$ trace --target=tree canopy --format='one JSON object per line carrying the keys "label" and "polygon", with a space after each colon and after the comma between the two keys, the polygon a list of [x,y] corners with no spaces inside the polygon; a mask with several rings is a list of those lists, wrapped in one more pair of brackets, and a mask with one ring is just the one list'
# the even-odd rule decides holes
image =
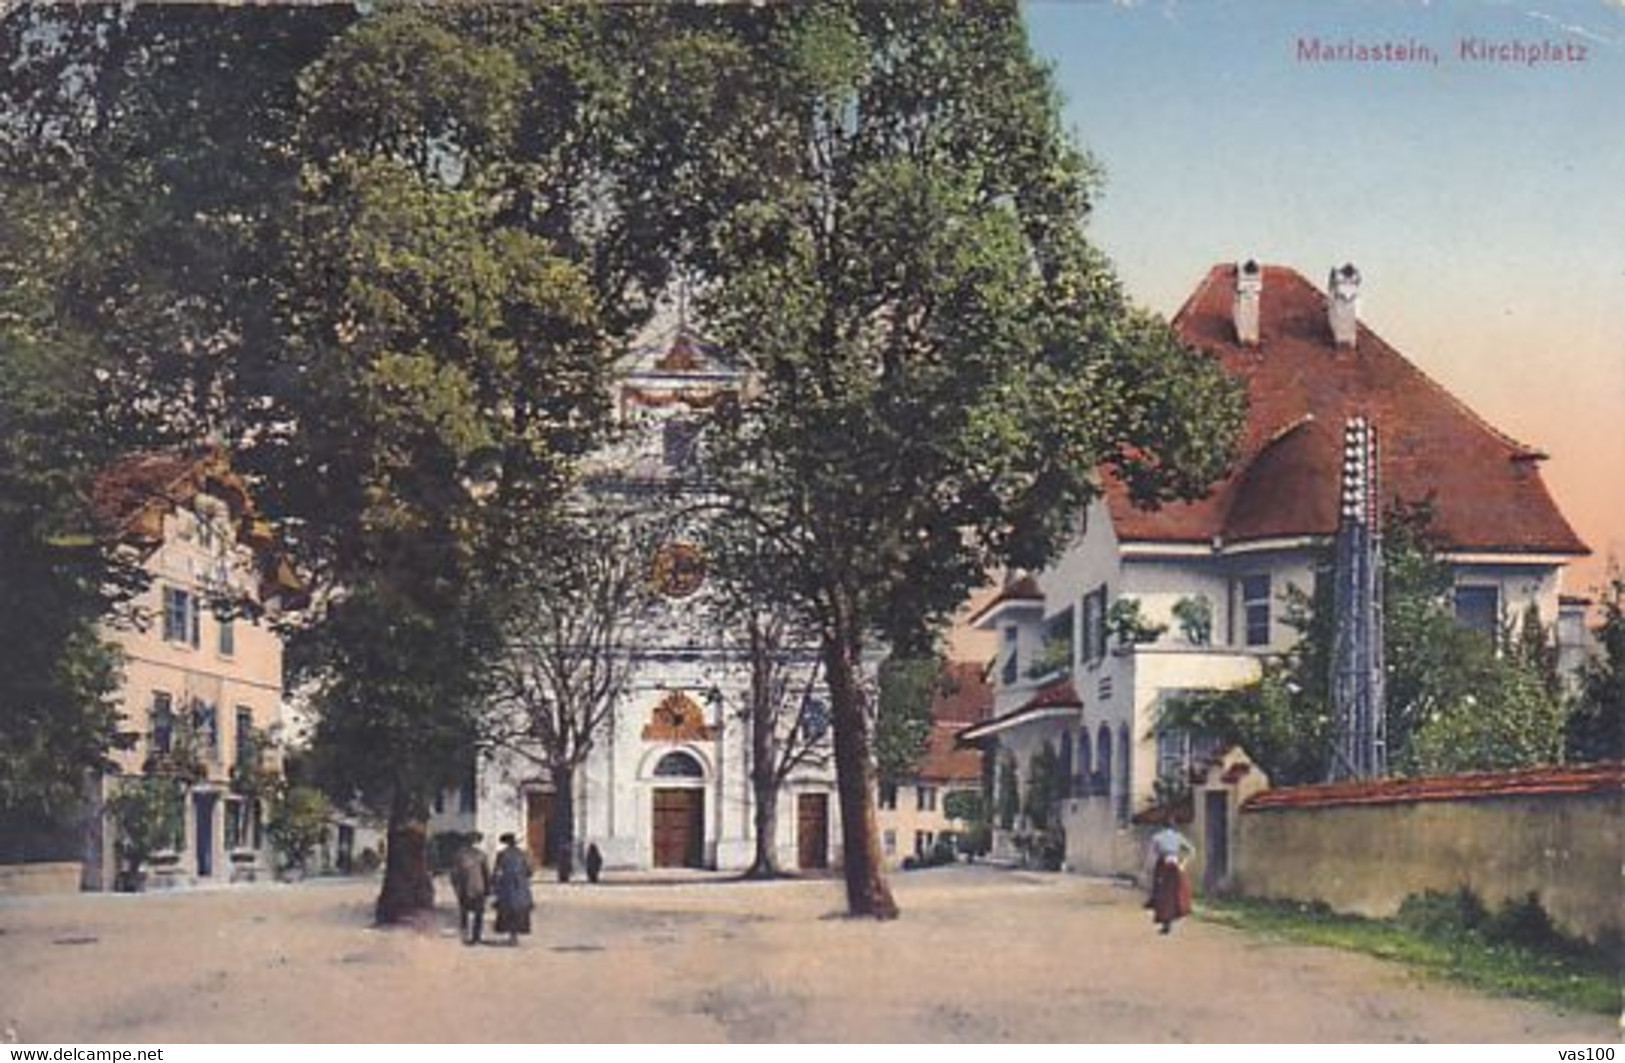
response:
{"label": "tree canopy", "polygon": [[1567,749],[1570,759],[1587,761],[1625,758],[1625,576],[1617,567],[1612,568],[1599,600],[1600,616],[1593,632],[1597,649],[1581,666],[1567,733]]}
{"label": "tree canopy", "polygon": [[753,376],[756,389],[723,426],[715,467],[734,516],[771,545],[773,586],[821,636],[833,711],[850,909],[883,917],[896,912],[879,874],[872,805],[871,715],[858,674],[864,645],[875,638],[912,651],[926,644],[987,572],[1001,566],[1039,566],[1059,551],[1106,468],[1146,503],[1198,494],[1225,467],[1242,400],[1214,363],[1181,347],[1163,323],[1132,308],[1105,260],[1082,235],[1099,171],[1062,133],[1058,103],[1047,72],[1031,53],[1015,3],[956,5],[830,3],[732,14],[730,76],[748,103],[719,118],[716,158],[751,158],[754,171],[726,183],[714,235],[696,251],[706,319]]}

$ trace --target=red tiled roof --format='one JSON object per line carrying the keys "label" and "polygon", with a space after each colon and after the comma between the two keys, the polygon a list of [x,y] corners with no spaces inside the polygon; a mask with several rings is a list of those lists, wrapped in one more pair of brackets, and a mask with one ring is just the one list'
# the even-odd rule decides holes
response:
{"label": "red tiled roof", "polygon": [[1261,792],[1242,804],[1245,811],[1354,805],[1406,803],[1470,798],[1511,797],[1570,793],[1625,792],[1625,762],[1614,762],[1432,777],[1383,779],[1282,788]]}
{"label": "red tiled roof", "polygon": [[143,518],[150,512],[165,510],[196,493],[195,472],[204,455],[179,452],[151,452],[131,455],[115,462],[97,476],[92,488],[92,505],[97,520],[110,534],[154,541],[160,532]]}
{"label": "red tiled roof", "polygon": [[934,724],[952,724],[961,726],[985,719],[991,712],[994,691],[985,674],[984,666],[975,662],[951,661],[945,664],[929,710]]}
{"label": "red tiled roof", "polygon": [[1172,321],[1183,341],[1214,356],[1247,387],[1249,410],[1235,470],[1204,499],[1146,510],[1133,505],[1121,483],[1107,476],[1107,499],[1117,533],[1123,541],[1210,542],[1216,535],[1231,541],[1335,532],[1344,421],[1361,414],[1376,424],[1381,489],[1385,504],[1396,497],[1412,504],[1433,498],[1434,530],[1448,547],[1465,550],[1581,554],[1590,552],[1553,503],[1538,470],[1539,453],[1495,430],[1361,323],[1354,349],[1335,347],[1326,321],[1326,297],[1299,273],[1285,267],[1263,266],[1259,346],[1246,348],[1237,342],[1233,323],[1234,265],[1215,266]]}
{"label": "red tiled roof", "polygon": [[971,626],[975,626],[984,618],[1003,605],[1011,603],[1030,603],[1042,605],[1045,596],[1032,575],[1024,575],[1006,586],[971,617],[968,622]]}
{"label": "red tiled roof", "polygon": [[1082,708],[1083,704],[1070,677],[1063,677],[1045,684],[1025,703],[1016,712],[1021,711],[1054,708]]}
{"label": "red tiled roof", "polygon": [[982,772],[982,754],[979,750],[959,747],[957,743],[958,725],[934,724],[928,739],[926,751],[920,763],[919,777],[927,780],[948,782],[952,781],[979,782]]}
{"label": "red tiled roof", "polygon": [[307,591],[286,557],[275,550],[272,529],[257,510],[241,478],[231,468],[228,456],[217,448],[188,451],[140,452],[116,461],[98,475],[92,487],[92,507],[97,520],[110,536],[151,550],[162,543],[162,518],[176,508],[189,505],[195,496],[205,492],[226,501],[240,541],[254,549],[259,563],[262,595],[277,594],[290,603],[302,601]]}

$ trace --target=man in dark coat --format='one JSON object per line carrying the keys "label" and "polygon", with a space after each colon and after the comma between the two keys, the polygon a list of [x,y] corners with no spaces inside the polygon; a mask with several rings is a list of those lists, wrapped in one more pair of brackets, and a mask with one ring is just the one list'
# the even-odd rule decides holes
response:
{"label": "man in dark coat", "polygon": [[478,847],[482,836],[476,832],[469,835],[467,843],[453,857],[450,877],[460,910],[460,932],[466,944],[475,945],[481,941],[485,905],[491,887],[491,873],[487,855]]}

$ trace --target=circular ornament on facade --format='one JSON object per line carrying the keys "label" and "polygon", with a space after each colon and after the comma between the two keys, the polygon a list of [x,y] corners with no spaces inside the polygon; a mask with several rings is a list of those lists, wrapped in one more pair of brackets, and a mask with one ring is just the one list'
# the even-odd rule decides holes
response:
{"label": "circular ornament on facade", "polygon": [[652,577],[656,587],[661,593],[671,598],[683,598],[694,594],[703,584],[705,577],[704,561],[700,550],[692,544],[680,542],[665,543],[656,551],[652,566]]}

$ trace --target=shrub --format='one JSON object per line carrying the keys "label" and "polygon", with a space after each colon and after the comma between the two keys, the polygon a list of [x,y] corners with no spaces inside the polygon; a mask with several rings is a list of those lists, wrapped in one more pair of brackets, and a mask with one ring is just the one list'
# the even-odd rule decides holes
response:
{"label": "shrub", "polygon": [[977,857],[986,855],[991,850],[991,828],[986,822],[976,822],[968,829],[957,834],[956,839],[959,852],[972,861]]}
{"label": "shrub", "polygon": [[1194,646],[1208,646],[1211,642],[1213,623],[1213,615],[1211,603],[1205,595],[1197,595],[1193,597],[1182,597],[1172,606],[1172,613],[1186,642]]}
{"label": "shrub", "polygon": [[115,823],[118,833],[117,848],[124,867],[120,874],[119,888],[130,891],[138,889],[141,881],[141,868],[160,850],[179,847],[184,825],[183,784],[172,778],[161,776],[144,776],[123,782],[107,801],[106,811]]}
{"label": "shrub", "polygon": [[1462,887],[1454,891],[1428,891],[1406,897],[1399,909],[1397,920],[1401,925],[1421,933],[1446,936],[1477,930],[1488,918],[1488,912],[1480,899],[1468,888]]}
{"label": "shrub", "polygon": [[1509,902],[1484,923],[1484,934],[1493,940],[1519,945],[1533,950],[1553,952],[1572,952],[1578,944],[1557,928],[1542,905],[1537,894],[1531,892],[1521,899]]}
{"label": "shrub", "polygon": [[273,803],[271,816],[267,825],[267,833],[273,846],[282,857],[284,868],[303,870],[312,852],[327,841],[328,823],[331,812],[327,799],[320,791],[310,787],[296,785],[288,787]]}

